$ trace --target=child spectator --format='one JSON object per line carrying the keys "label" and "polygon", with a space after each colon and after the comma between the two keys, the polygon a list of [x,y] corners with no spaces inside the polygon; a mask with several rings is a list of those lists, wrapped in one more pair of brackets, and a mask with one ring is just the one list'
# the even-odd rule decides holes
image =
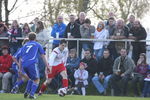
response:
{"label": "child spectator", "polygon": [[81,89],[83,97],[84,96],[86,95],[86,89],[85,88],[88,84],[88,80],[87,82],[88,76],[88,71],[87,71],[84,69],[88,66],[84,63],[82,62],[81,61],[79,69],[75,71],[74,75],[75,79],[75,83],[76,87],[75,89]]}
{"label": "child spectator", "polygon": [[75,70],[78,68],[80,61],[80,57],[79,59],[76,55],[76,50],[75,49],[71,49],[69,53],[69,57],[67,58],[66,69],[67,67],[67,72],[68,76],[71,81],[71,87],[74,87],[74,81],[75,83],[74,74]]}

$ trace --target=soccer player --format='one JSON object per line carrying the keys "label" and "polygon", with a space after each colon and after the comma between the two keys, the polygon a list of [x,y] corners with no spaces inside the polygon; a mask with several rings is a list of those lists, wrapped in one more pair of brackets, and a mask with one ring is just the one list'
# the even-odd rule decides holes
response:
{"label": "soccer player", "polygon": [[[28,38],[29,38],[29,42],[28,42],[22,47],[21,54],[21,66],[29,78],[26,88],[24,95],[24,98],[27,98],[29,94],[29,98],[31,99],[35,99],[36,97],[34,95],[38,87],[40,79],[39,78],[39,71],[37,65],[37,59],[38,53],[42,55],[41,56],[47,68],[50,69],[47,61],[45,55],[45,53],[42,47],[39,43],[35,41],[36,39],[36,34],[34,32],[30,32],[32,33],[29,33]],[[21,68],[18,69],[21,70]]]}
{"label": "soccer player", "polygon": [[67,90],[68,86],[68,81],[66,67],[64,66],[66,62],[68,55],[68,49],[66,48],[67,42],[65,40],[61,40],[59,46],[54,49],[51,54],[49,59],[49,63],[50,69],[46,68],[46,78],[47,78],[46,80],[42,85],[40,89],[39,94],[40,96],[46,89],[47,85],[51,83],[52,79],[57,75],[60,74],[62,77],[62,82],[63,88],[66,88]]}
{"label": "soccer player", "polygon": [[[15,73],[15,77],[17,78],[17,83],[16,81],[11,91],[11,93],[15,93],[13,94],[17,93],[20,86],[29,79],[27,75],[26,74],[22,68],[22,71],[20,72],[18,71],[20,64],[20,59],[21,49],[23,48],[20,48],[13,56],[13,58],[12,56],[14,63],[13,61],[12,67]],[[22,45],[23,45],[30,40],[28,39],[24,39],[23,43],[22,41]]]}

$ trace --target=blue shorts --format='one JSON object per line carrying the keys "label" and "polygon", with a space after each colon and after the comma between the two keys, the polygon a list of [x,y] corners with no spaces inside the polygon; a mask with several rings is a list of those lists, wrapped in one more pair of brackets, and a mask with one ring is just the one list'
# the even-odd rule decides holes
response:
{"label": "blue shorts", "polygon": [[30,64],[32,65],[28,66],[23,67],[24,72],[26,73],[31,80],[34,80],[39,79],[39,70],[37,64],[33,63],[35,64]]}

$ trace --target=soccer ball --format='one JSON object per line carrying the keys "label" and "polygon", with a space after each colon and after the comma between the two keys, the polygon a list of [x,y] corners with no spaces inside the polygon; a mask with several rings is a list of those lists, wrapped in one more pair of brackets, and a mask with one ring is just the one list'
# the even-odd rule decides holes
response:
{"label": "soccer ball", "polygon": [[58,89],[58,95],[62,97],[64,97],[67,93],[67,92],[66,88],[62,88]]}

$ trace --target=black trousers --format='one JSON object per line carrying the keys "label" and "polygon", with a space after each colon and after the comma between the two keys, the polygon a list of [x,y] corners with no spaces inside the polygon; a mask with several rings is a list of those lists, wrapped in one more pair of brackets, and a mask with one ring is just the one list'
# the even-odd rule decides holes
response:
{"label": "black trousers", "polygon": [[[119,75],[113,74],[110,80],[110,82],[111,86],[114,91],[114,95],[116,96],[120,96],[121,95],[126,96],[127,94],[127,90],[128,82],[130,78],[130,75],[126,75],[123,77],[122,77]],[[121,82],[121,83],[120,84],[120,82]]]}

